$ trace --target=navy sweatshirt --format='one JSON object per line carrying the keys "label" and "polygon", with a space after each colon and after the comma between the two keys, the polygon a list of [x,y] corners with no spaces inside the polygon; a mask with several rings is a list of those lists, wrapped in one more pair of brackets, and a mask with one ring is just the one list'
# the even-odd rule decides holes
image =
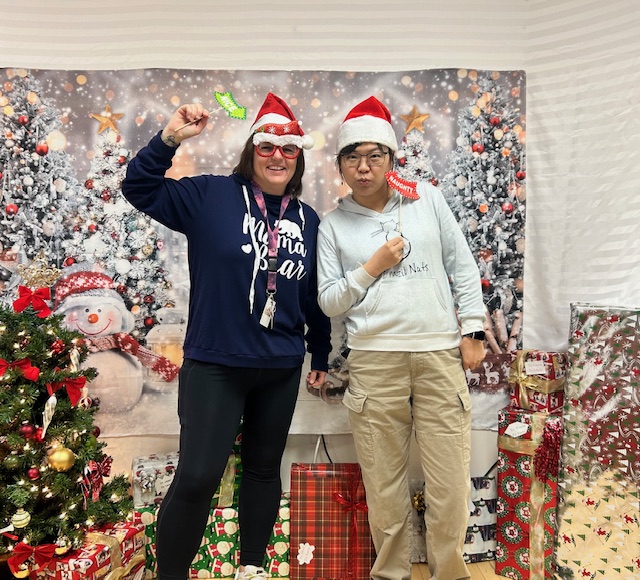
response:
{"label": "navy sweatshirt", "polygon": [[[330,347],[330,322],[317,305],[316,246],[319,217],[311,207],[296,199],[291,200],[279,226],[278,266],[275,319],[272,328],[264,328],[259,322],[266,300],[268,243],[266,224],[254,197],[250,183],[239,175],[223,176],[203,175],[176,180],[163,177],[172,164],[176,149],[166,145],[158,134],[131,160],[122,186],[123,194],[133,206],[171,229],[187,236],[190,279],[189,317],[184,345],[185,358],[237,367],[272,368],[292,368],[303,364],[306,340],[313,370],[327,370]],[[278,218],[281,197],[264,194],[271,227]]]}

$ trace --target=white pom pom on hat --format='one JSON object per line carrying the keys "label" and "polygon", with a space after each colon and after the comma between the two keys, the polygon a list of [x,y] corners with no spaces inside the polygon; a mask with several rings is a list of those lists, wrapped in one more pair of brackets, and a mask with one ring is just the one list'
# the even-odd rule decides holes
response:
{"label": "white pom pom on hat", "polygon": [[306,149],[312,148],[314,144],[313,138],[309,135],[305,135],[298,121],[285,101],[276,95],[270,92],[265,99],[250,130],[253,135],[253,143],[256,145],[262,142],[268,142],[280,146],[290,144]]}
{"label": "white pom pom on hat", "polygon": [[391,123],[391,116],[387,107],[375,97],[371,96],[354,107],[346,116],[338,131],[337,149],[338,153],[348,146],[358,143],[377,143],[388,146],[394,153],[398,148],[397,139]]}

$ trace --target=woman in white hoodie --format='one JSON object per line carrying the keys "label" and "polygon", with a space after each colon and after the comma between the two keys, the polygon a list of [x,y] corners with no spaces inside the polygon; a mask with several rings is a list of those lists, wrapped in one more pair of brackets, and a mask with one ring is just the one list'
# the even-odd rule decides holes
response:
{"label": "woman in white hoodie", "polygon": [[351,109],[339,129],[337,165],[344,180],[352,190],[320,224],[318,243],[319,305],[328,316],[345,316],[350,384],[343,401],[347,407],[367,497],[370,524],[377,557],[370,576],[376,580],[409,580],[411,576],[410,549],[411,504],[408,489],[409,438],[415,429],[426,486],[426,537],[430,571],[433,580],[456,580],[470,577],[461,553],[469,515],[470,401],[464,370],[477,367],[485,356],[483,324],[485,317],[479,271],[465,239],[440,191],[426,182],[410,183],[399,179],[392,171],[394,153],[398,148],[388,109],[373,96]]}

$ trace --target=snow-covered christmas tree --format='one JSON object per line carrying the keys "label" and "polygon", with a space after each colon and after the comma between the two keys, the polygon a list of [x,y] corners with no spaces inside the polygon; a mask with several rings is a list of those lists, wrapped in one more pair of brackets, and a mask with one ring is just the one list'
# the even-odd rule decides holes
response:
{"label": "snow-covered christmas tree", "polygon": [[485,301],[492,319],[487,321],[489,346],[494,353],[521,348],[521,321],[523,282],[524,251],[525,184],[524,121],[516,101],[518,95],[513,95],[500,84],[498,72],[479,79],[475,96],[470,103],[459,111],[458,122],[460,132],[455,150],[448,156],[449,166],[442,183],[443,192],[467,239],[480,268]]}
{"label": "snow-covered christmas tree", "polygon": [[424,129],[423,124],[430,115],[426,114],[420,114],[415,104],[408,115],[399,115],[406,123],[406,129],[399,148],[396,153],[397,161],[397,171],[399,176],[408,181],[429,181],[435,185],[438,185],[428,151],[428,144],[424,138]]}
{"label": "snow-covered christmas tree", "polygon": [[102,115],[94,115],[98,120],[111,119],[110,127],[105,127],[100,133],[88,177],[84,184],[83,201],[73,218],[72,237],[63,244],[67,255],[65,266],[77,262],[90,261],[100,265],[113,279],[128,308],[136,319],[136,328],[133,333],[140,342],[157,322],[155,314],[158,309],[173,305],[170,285],[160,259],[160,253],[164,246],[164,240],[158,232],[158,224],[129,204],[122,195],[121,186],[132,153],[125,147],[113,118]]}
{"label": "snow-covered christmas tree", "polygon": [[29,566],[38,567],[28,559],[36,546],[43,552],[60,555],[82,544],[87,529],[104,524],[125,520],[131,509],[127,479],[121,475],[106,479],[110,474],[111,459],[103,450],[106,444],[98,440],[99,430],[92,417],[97,408],[87,396],[86,384],[96,377],[96,369],[81,367],[89,353],[80,333],[68,330],[62,323],[62,316],[51,314],[49,285],[57,274],[53,269],[40,267],[38,262],[47,263],[42,252],[31,265],[20,270],[25,286],[19,285],[19,296],[12,306],[0,305],[0,481],[0,554],[13,554],[9,561],[12,572],[19,577],[27,577]]}
{"label": "snow-covered christmas tree", "polygon": [[0,252],[3,262],[15,261],[25,263],[43,250],[48,261],[57,266],[61,266],[64,259],[62,242],[70,230],[66,221],[74,212],[77,202],[79,186],[72,169],[72,159],[64,150],[66,139],[61,129],[60,114],[48,99],[43,98],[40,84],[25,71],[18,71],[4,83],[4,90],[0,97],[3,113],[0,117],[0,130],[4,140],[0,149],[0,180],[1,190],[0,215]]}

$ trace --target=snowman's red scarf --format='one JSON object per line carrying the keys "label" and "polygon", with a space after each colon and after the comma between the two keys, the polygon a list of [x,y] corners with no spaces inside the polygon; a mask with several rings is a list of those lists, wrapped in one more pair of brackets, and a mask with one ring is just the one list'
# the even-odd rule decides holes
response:
{"label": "snowman's red scarf", "polygon": [[122,332],[103,337],[89,338],[84,338],[91,351],[104,351],[114,349],[119,349],[137,358],[145,367],[149,368],[158,373],[168,382],[172,381],[177,375],[179,371],[179,367],[164,357],[155,353],[139,344],[140,343],[129,334]]}

